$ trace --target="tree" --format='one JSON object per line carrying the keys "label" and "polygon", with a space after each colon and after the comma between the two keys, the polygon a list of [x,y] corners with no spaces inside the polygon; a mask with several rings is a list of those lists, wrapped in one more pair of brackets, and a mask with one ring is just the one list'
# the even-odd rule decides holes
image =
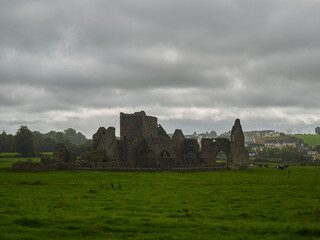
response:
{"label": "tree", "polygon": [[44,134],[39,133],[41,132],[35,131],[33,133],[35,137],[37,150],[40,152],[52,152],[56,144],[55,140],[51,138]]}
{"label": "tree", "polygon": [[64,130],[65,136],[72,144],[83,144],[87,142],[85,141],[89,140],[80,132],[77,133],[75,129],[71,128],[67,128],[69,129]]}
{"label": "tree", "polygon": [[56,132],[52,130],[51,131],[45,134],[47,136],[53,139],[55,139],[55,137],[57,133],[58,132]]}
{"label": "tree", "polygon": [[66,140],[65,134],[62,132],[57,132],[55,136],[55,141],[58,143],[64,143]]}
{"label": "tree", "polygon": [[36,154],[36,143],[34,134],[29,130],[27,126],[20,126],[20,127],[15,136],[14,137],[14,142],[15,150],[20,153],[21,153],[22,156],[30,157],[31,156],[35,156]]}
{"label": "tree", "polygon": [[312,150],[315,151],[319,152],[320,154],[320,145],[317,145],[313,147]]}
{"label": "tree", "polygon": [[315,129],[315,133],[318,135],[320,135],[320,127],[316,127]]}
{"label": "tree", "polygon": [[280,153],[283,162],[288,163],[300,163],[306,161],[306,157],[296,148],[290,147],[286,147],[281,150],[281,155]]}
{"label": "tree", "polygon": [[4,130],[1,135],[0,133],[0,152],[12,152],[13,150],[13,135],[9,134],[7,134]]}

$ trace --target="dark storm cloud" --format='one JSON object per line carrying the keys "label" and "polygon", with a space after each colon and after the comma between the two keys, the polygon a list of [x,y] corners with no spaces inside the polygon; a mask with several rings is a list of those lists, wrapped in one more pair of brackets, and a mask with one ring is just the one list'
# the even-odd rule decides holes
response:
{"label": "dark storm cloud", "polygon": [[[67,125],[79,126],[84,131],[90,132],[88,125],[95,121],[102,123],[102,118],[111,119],[110,123],[114,124],[119,111],[132,111],[144,109],[157,116],[169,125],[186,118],[185,124],[191,129],[197,120],[203,126],[216,125],[222,128],[223,123],[240,116],[253,126],[260,126],[260,122],[274,126],[279,122],[296,125],[304,124],[309,126],[320,121],[317,110],[320,106],[318,91],[320,87],[320,14],[320,2],[315,0],[275,1],[236,0],[168,1],[116,0],[104,1],[2,1],[0,11],[0,104],[2,128],[11,129],[19,122],[26,121],[44,130],[45,126],[59,127]],[[295,114],[303,112],[305,117]]]}

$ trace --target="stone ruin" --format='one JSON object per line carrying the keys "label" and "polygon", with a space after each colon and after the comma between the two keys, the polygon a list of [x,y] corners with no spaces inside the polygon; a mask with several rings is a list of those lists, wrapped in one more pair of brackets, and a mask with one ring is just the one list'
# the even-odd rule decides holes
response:
{"label": "stone ruin", "polygon": [[[42,158],[40,162],[24,161],[13,164],[12,171],[26,171],[33,172],[59,170],[94,170],[127,171],[159,171],[163,170],[176,171],[206,171],[222,169],[244,169],[249,168],[249,156],[244,144],[244,136],[239,118],[236,120],[231,132],[231,140],[224,138],[202,138],[200,145],[197,139],[187,139],[184,135],[181,129],[176,129],[172,137],[169,136],[164,129],[158,122],[156,117],[148,116],[143,111],[130,114],[120,113],[120,140],[115,135],[115,127],[106,128],[100,127],[97,132],[93,135],[92,144],[89,148],[83,155],[81,160],[76,160],[76,156],[74,152],[70,151],[61,143],[57,144],[53,153],[53,158]],[[226,162],[223,163],[217,162],[217,155],[222,152],[226,155]]]}
{"label": "stone ruin", "polygon": [[11,168],[12,172],[13,171],[38,172],[64,170],[64,171],[69,170],[77,170],[77,165],[75,164],[76,160],[76,156],[74,152],[68,150],[64,144],[60,143],[58,143],[55,147],[53,153],[53,158],[46,157],[42,157],[40,162],[35,162],[30,159],[26,161],[19,161],[14,163]]}
{"label": "stone ruin", "polygon": [[[101,126],[93,136],[93,143],[89,150],[83,155],[82,160],[76,161],[80,169],[82,168],[87,169],[93,168],[115,170],[154,170],[168,170],[181,169],[208,170],[217,168],[228,169],[241,169],[249,168],[249,157],[244,144],[244,136],[239,118],[236,120],[231,132],[231,140],[224,138],[202,138],[200,145],[196,139],[186,139],[181,129],[176,129],[171,139],[164,129],[158,122],[156,117],[148,116],[143,111],[130,114],[120,113],[120,140],[115,137],[115,127],[110,127],[107,129]],[[216,161],[218,153],[223,152],[226,156],[226,163],[220,163]]]}

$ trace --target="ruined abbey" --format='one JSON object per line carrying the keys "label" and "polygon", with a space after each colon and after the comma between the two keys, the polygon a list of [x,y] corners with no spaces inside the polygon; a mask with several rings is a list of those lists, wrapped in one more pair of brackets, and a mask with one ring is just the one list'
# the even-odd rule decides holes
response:
{"label": "ruined abbey", "polygon": [[[114,127],[105,128],[101,126],[93,136],[91,145],[79,160],[76,160],[75,154],[67,149],[63,144],[57,144],[54,150],[52,159],[48,158],[44,158],[39,162],[28,161],[15,163],[12,167],[12,171],[31,171],[72,170],[100,170],[123,171],[160,171],[164,170],[175,171],[181,171],[185,170],[196,171],[206,171],[222,169],[242,169],[249,168],[249,158],[244,143],[244,135],[238,118],[231,130],[231,140],[224,138],[202,138],[200,143],[195,139],[186,139],[181,129],[176,129],[171,139],[162,126],[158,122],[157,117],[147,116],[143,111],[130,114],[120,113],[120,139],[117,139]],[[217,155],[221,152],[225,153],[226,157],[226,162],[217,162]]]}
{"label": "ruined abbey", "polygon": [[[180,168],[203,168],[222,167],[233,169],[248,168],[249,164],[248,159],[248,153],[245,149],[243,132],[239,119],[236,120],[231,132],[231,140],[223,138],[217,138],[213,139],[207,138],[202,139],[200,145],[196,139],[186,139],[183,133],[180,129],[176,129],[171,139],[164,129],[158,122],[156,117],[148,116],[143,111],[130,114],[120,113],[120,139],[116,139],[114,126],[107,129],[101,126],[93,136],[93,143],[90,150],[83,155],[83,162],[79,161],[79,165],[83,167],[95,165],[96,167],[109,168],[167,169]],[[221,164],[216,162],[216,156],[221,151],[225,153],[227,159],[226,163]]]}

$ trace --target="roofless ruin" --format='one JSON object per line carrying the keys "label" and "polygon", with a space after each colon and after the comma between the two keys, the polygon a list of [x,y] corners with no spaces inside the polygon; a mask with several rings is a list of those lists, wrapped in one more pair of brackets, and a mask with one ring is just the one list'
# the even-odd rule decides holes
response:
{"label": "roofless ruin", "polygon": [[[92,169],[126,171],[159,171],[163,170],[180,171],[207,171],[221,169],[240,169],[249,167],[248,153],[245,149],[244,140],[244,135],[240,124],[240,120],[236,119],[235,123],[231,131],[231,140],[224,138],[202,138],[200,145],[196,139],[186,139],[181,129],[176,129],[171,139],[162,126],[158,122],[157,118],[152,116],[147,116],[144,111],[131,114],[120,113],[120,139],[116,139],[114,127],[105,128],[101,126],[93,136],[93,141],[92,145],[83,155],[81,160],[76,160],[74,154],[66,149],[62,144],[57,144],[54,152],[52,161],[43,158],[38,168],[48,170],[57,165],[58,169],[67,170],[74,168],[81,170],[88,170]],[[219,152],[224,152],[226,156],[226,163],[217,163],[217,156]],[[19,168],[18,163],[15,167]]]}
{"label": "roofless ruin", "polygon": [[[244,136],[239,119],[236,120],[231,132],[231,140],[223,138],[217,138],[213,139],[207,138],[202,139],[200,146],[197,139],[186,139],[183,133],[180,129],[176,129],[171,139],[162,126],[158,122],[157,118],[152,116],[147,116],[144,111],[131,114],[120,113],[120,140],[116,139],[114,126],[107,129],[101,126],[93,136],[93,143],[91,149],[84,156],[85,161],[78,165],[85,167],[94,163],[96,167],[107,168],[138,168],[163,169],[186,168],[199,168],[222,167],[233,169],[248,168],[249,164],[248,159],[248,153],[245,149],[244,140]],[[222,151],[226,154],[227,162],[223,165],[216,162],[217,154]]]}

